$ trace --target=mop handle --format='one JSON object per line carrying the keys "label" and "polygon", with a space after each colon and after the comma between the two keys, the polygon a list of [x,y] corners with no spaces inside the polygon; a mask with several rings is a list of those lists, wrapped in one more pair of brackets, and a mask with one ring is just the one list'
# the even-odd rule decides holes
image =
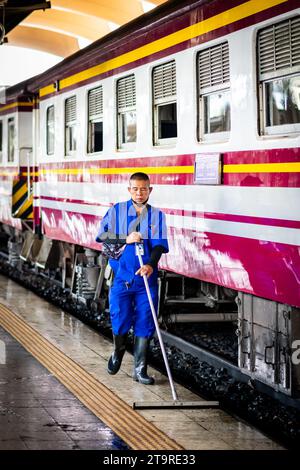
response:
{"label": "mop handle", "polygon": [[[143,277],[148,298],[155,326],[161,349],[169,381],[172,393],[173,401],[177,401],[178,399],[175,388],[170,369],[166,353],[161,334],[157,318],[152,299],[146,274],[141,277]],[[141,268],[144,266],[141,254],[137,249],[137,254]]]}

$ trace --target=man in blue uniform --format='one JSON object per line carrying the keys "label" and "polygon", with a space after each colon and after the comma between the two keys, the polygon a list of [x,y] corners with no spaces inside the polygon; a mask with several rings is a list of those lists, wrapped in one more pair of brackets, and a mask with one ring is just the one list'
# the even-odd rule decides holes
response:
{"label": "man in blue uniform", "polygon": [[[116,374],[120,368],[126,345],[127,334],[132,325],[134,333],[134,371],[133,378],[142,384],[149,385],[154,383],[154,378],[147,375],[147,352],[149,341],[153,335],[155,327],[142,275],[146,274],[155,310],[158,306],[157,265],[162,253],[169,252],[165,215],[158,209],[147,204],[151,191],[149,176],[144,173],[135,173],[130,177],[128,190],[131,197],[128,201],[118,203],[109,209],[102,220],[96,241],[103,243],[103,249],[110,259],[109,261],[114,273],[114,280],[109,295],[110,312],[114,342],[114,350],[109,360],[107,369],[110,374]],[[142,251],[143,267],[141,268],[136,254],[137,244]]]}
{"label": "man in blue uniform", "polygon": [[[114,343],[114,350],[108,362],[108,372],[115,375],[120,368],[126,345],[127,334],[132,325],[134,332],[134,359],[135,363],[133,378],[143,384],[153,384],[155,380],[147,375],[147,352],[149,341],[155,331],[155,327],[142,275],[147,275],[150,290],[156,312],[158,304],[157,265],[162,253],[168,253],[167,231],[164,214],[158,209],[151,206],[148,201],[152,189],[149,178],[146,173],[134,173],[130,178],[128,190],[132,198],[127,201],[118,203],[108,210],[101,223],[99,233],[95,241],[103,243],[103,250],[110,258],[109,262],[113,270],[114,280],[109,294],[110,312]],[[137,244],[142,251],[143,267],[141,268],[136,254]]]}

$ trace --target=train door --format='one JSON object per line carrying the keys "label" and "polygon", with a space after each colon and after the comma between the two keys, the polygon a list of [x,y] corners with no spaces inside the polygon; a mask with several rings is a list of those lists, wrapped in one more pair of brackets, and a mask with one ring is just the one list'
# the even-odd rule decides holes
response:
{"label": "train door", "polygon": [[28,122],[27,133],[28,140],[30,135],[30,141],[31,145],[24,145],[23,149],[24,153],[21,157],[23,171],[20,172],[22,181],[24,185],[24,192],[25,198],[19,208],[19,214],[26,229],[24,233],[24,241],[20,255],[21,260],[26,261],[35,262],[39,255],[42,244],[40,233],[40,213],[38,201],[39,201],[39,171],[38,162],[39,140],[39,112],[38,99],[36,96],[32,98],[32,110],[30,118],[31,127]]}
{"label": "train door", "polygon": [[[32,133],[32,99],[21,97],[18,100],[18,111],[13,121],[7,124],[11,126],[8,130],[8,147],[10,150],[10,139],[11,141],[11,152],[16,153],[15,158],[18,165],[18,172],[13,181],[12,196],[12,216],[23,221],[32,222],[33,218],[33,156]],[[12,147],[14,140],[16,148]]]}

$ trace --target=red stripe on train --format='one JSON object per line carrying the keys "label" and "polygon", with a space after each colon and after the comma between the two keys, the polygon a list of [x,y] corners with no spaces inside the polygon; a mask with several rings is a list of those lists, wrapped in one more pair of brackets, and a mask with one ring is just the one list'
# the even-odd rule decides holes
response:
{"label": "red stripe on train", "polygon": [[[170,228],[169,233],[170,255],[163,255],[160,265],[161,267],[184,275],[189,277],[196,278],[246,292],[283,303],[300,306],[300,267],[298,247],[280,243],[268,242],[241,237],[218,234],[207,232],[197,234],[191,230]],[[98,250],[100,246],[95,240],[99,227],[100,217],[44,208],[42,212],[43,230],[46,235],[51,238],[81,245]]]}
{"label": "red stripe on train", "polygon": [[[117,183],[127,183],[129,175],[139,167],[154,167],[194,166],[195,154],[187,154],[181,155],[118,159],[83,162],[61,162],[50,164],[41,164],[40,167],[43,171],[49,171],[48,175],[43,173],[39,176],[41,181],[82,182]],[[294,163],[300,161],[300,148],[285,148],[279,149],[228,152],[222,154],[223,165],[242,164],[285,163]],[[232,172],[223,174],[223,184],[231,186],[256,186],[279,187],[300,187],[300,173],[295,172],[257,173],[236,173]],[[190,185],[194,184],[194,176],[190,173],[158,173],[150,175],[152,184]],[[124,174],[112,174],[108,175],[100,174],[90,174],[91,169],[102,169],[116,168],[130,168],[129,172]],[[56,174],[54,170],[65,170],[80,169],[82,174]]]}
{"label": "red stripe on train", "polygon": [[[166,214],[197,218],[218,220],[230,222],[243,223],[272,226],[300,229],[300,221],[279,219],[264,217],[259,217],[230,214],[221,213],[203,212],[190,210],[167,208],[161,208]],[[63,203],[71,203],[85,206],[85,205],[110,208],[114,203],[101,203],[68,198],[64,198],[44,196],[41,196],[34,199],[57,201]],[[42,203],[41,206],[43,208]]]}

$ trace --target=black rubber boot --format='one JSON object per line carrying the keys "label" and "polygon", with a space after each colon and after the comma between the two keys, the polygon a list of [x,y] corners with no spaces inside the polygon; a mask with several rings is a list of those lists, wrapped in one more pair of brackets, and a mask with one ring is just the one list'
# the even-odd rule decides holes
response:
{"label": "black rubber boot", "polygon": [[109,374],[113,375],[117,373],[119,371],[125,351],[126,346],[127,334],[123,335],[113,335],[114,345],[114,351],[111,356],[108,362],[107,370]]}
{"label": "black rubber boot", "polygon": [[136,335],[134,346],[134,357],[135,365],[134,372],[133,376],[134,380],[146,385],[150,385],[154,384],[154,378],[147,376],[147,352],[149,343],[149,339],[145,337],[137,337]]}

